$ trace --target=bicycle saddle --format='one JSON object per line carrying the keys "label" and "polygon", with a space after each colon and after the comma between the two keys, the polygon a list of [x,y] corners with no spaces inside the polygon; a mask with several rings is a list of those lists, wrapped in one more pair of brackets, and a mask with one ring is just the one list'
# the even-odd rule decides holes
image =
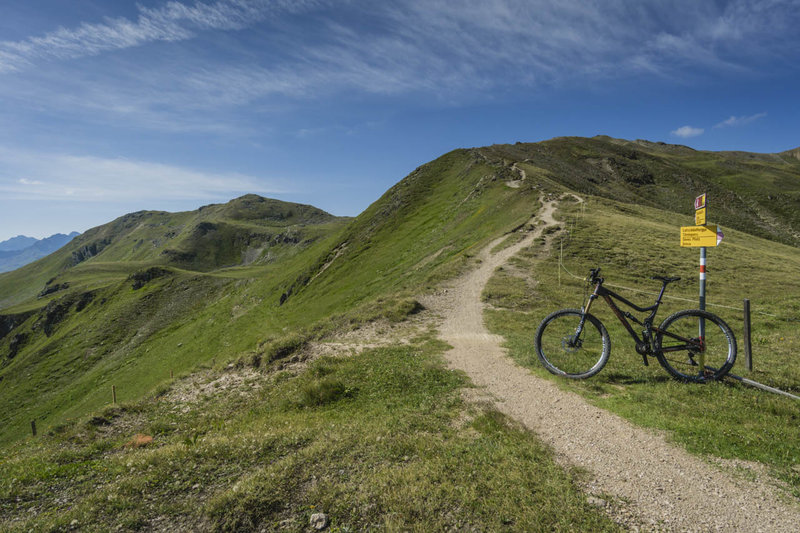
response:
{"label": "bicycle saddle", "polygon": [[665,283],[669,283],[671,282],[678,281],[682,278],[678,277],[672,277],[656,276],[652,276],[651,279],[661,281]]}

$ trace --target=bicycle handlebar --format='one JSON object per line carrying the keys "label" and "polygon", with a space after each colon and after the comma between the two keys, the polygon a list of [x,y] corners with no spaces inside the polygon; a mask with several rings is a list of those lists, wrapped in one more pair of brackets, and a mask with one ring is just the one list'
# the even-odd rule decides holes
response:
{"label": "bicycle handlebar", "polygon": [[599,275],[601,268],[599,267],[594,269],[590,269],[590,272],[588,278],[587,276],[587,281],[592,284],[597,282],[598,281],[602,282],[604,278],[600,278]]}

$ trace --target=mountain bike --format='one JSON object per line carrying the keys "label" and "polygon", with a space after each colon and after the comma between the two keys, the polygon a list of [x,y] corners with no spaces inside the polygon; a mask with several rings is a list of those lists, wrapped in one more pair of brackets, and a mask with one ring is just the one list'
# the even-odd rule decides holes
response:
{"label": "mountain bike", "polygon": [[[605,300],[635,342],[635,351],[642,356],[644,365],[648,366],[648,357],[653,356],[670,375],[679,380],[689,382],[702,382],[721,379],[730,371],[736,359],[737,347],[735,337],[731,329],[721,318],[707,311],[695,309],[682,310],[670,315],[657,328],[653,323],[668,284],[680,280],[679,277],[651,277],[663,284],[654,304],[648,307],[640,307],[603,286],[605,279],[599,276],[600,268],[590,269],[586,289],[594,284],[594,289],[581,309],[562,309],[551,314],[542,321],[535,335],[535,349],[541,364],[553,374],[574,379],[588,378],[598,373],[607,363],[610,352],[610,339],[607,329],[599,319],[589,313],[592,304],[599,296]],[[642,321],[629,312],[620,310],[615,300],[641,313],[650,313]],[[630,321],[641,327],[641,336],[635,331]]]}

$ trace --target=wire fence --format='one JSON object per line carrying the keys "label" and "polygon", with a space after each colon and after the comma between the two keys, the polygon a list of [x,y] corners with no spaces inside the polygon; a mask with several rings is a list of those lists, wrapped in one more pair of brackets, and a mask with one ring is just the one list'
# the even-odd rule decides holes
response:
{"label": "wire fence", "polygon": [[[608,283],[604,283],[605,286],[647,295],[658,296],[658,292],[642,290],[621,285]],[[697,303],[699,300],[666,295],[662,298],[675,301],[679,301],[691,303]],[[729,309],[737,311],[741,311],[742,307],[731,306],[722,304],[718,304],[706,302],[706,306]],[[571,277],[580,280],[586,280],[585,276],[578,276],[569,271],[559,258],[559,267]],[[754,311],[754,313],[774,318],[788,320],[788,319],[777,315],[760,311]]]}
{"label": "wire fence", "polygon": [[[562,238],[562,249],[564,243],[569,243],[580,218],[584,217],[585,211],[585,201],[581,201],[581,211],[573,217],[564,223],[567,235],[566,239]],[[658,292],[643,290],[616,284],[605,283],[605,286],[641,294],[654,296],[658,296]],[[559,254],[558,262],[559,264],[559,269],[564,271],[569,276],[578,280],[585,281],[585,276],[576,275],[567,269],[563,262],[563,256]],[[790,321],[798,319],[795,317],[791,318],[756,310],[751,313],[780,320]],[[705,306],[738,311],[744,310],[741,306],[735,306],[706,302]],[[699,299],[692,299],[668,295],[664,295],[664,299],[689,303],[697,304]]]}

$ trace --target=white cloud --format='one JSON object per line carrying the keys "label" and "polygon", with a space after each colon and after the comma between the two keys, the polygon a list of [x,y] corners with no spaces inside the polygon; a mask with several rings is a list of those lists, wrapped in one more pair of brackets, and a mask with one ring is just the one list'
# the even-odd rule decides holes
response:
{"label": "white cloud", "polygon": [[[140,7],[136,19],[117,18],[65,28],[15,42],[0,43],[0,74],[18,69],[22,75],[0,89],[0,97],[27,100],[33,84],[38,104],[78,113],[129,119],[153,129],[224,129],[223,119],[206,112],[242,107],[276,109],[286,101],[301,102],[330,95],[356,92],[397,96],[423,94],[443,103],[502,97],[503,92],[525,92],[546,85],[562,85],[576,78],[597,82],[629,76],[657,76],[677,82],[722,71],[740,74],[760,67],[753,57],[781,57],[774,51],[798,48],[798,37],[793,28],[800,25],[800,10],[793,7],[798,2],[733,0],[722,7],[711,1],[677,0],[667,3],[643,3],[637,0],[609,0],[600,4],[574,0],[551,1],[545,0],[405,0],[390,2],[307,0],[220,0],[208,3],[171,1],[155,8]],[[145,60],[112,52],[147,43],[160,43]],[[234,31],[253,27],[247,41],[220,37],[219,31]],[[44,61],[58,62],[48,80],[47,69],[28,68]],[[104,56],[80,63],[80,68],[65,60],[89,56]],[[192,38],[191,46],[178,44]]]}
{"label": "white cloud", "polygon": [[704,133],[704,128],[698,128],[687,125],[676,129],[671,132],[672,135],[683,138],[689,138],[698,136]]}
{"label": "white cloud", "polygon": [[[208,200],[248,193],[273,194],[284,192],[277,184],[277,180],[268,181],[239,173],[213,173],[158,163],[117,158],[105,158],[90,156],[58,155],[30,152],[0,148],[0,194],[4,200],[52,200],[89,202],[93,201],[180,200]],[[21,174],[37,178],[17,178]]]}
{"label": "white cloud", "polygon": [[728,127],[745,125],[759,119],[767,116],[767,112],[763,112],[752,115],[746,116],[731,116],[727,119],[719,123],[714,126],[716,128]]}
{"label": "white cloud", "polygon": [[302,11],[319,2],[312,0],[222,0],[211,4],[197,2],[192,5],[171,1],[159,8],[147,8],[140,5],[138,18],[134,21],[124,18],[108,18],[100,23],[84,23],[75,28],[60,28],[47,34],[15,42],[0,42],[0,73],[20,70],[42,59],[69,59],[95,55],[105,52],[133,47],[156,41],[181,41],[195,37],[198,30],[233,30],[245,28],[262,20],[272,13],[293,13]]}

